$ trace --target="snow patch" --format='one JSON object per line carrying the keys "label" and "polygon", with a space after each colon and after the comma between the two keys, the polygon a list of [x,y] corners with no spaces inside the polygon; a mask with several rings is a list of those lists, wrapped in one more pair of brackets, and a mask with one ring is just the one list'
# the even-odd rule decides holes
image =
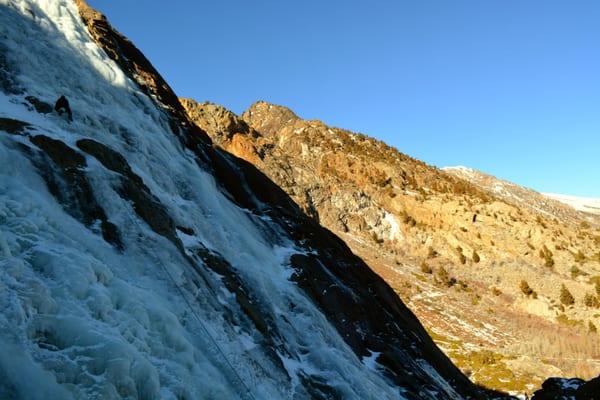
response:
{"label": "snow patch", "polygon": [[541,193],[544,195],[552,199],[572,207],[576,210],[589,213],[594,214],[600,215],[600,198],[580,197],[560,194],[548,193]]}
{"label": "snow patch", "polygon": [[370,356],[363,356],[361,360],[361,361],[365,366],[371,370],[376,371],[379,366],[380,365],[376,362],[377,358],[381,355],[381,352],[376,352],[369,349],[366,349],[370,352]]}
{"label": "snow patch", "polygon": [[385,224],[388,228],[388,236],[389,240],[402,240],[403,238],[402,232],[400,228],[400,225],[394,215],[384,210],[384,216],[383,220]]}

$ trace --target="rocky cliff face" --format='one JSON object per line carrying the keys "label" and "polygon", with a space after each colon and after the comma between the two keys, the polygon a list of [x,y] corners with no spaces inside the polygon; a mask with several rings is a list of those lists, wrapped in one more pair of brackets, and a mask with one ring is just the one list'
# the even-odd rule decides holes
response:
{"label": "rocky cliff face", "polygon": [[[250,162],[269,159],[269,147],[256,143],[271,131],[264,125],[260,134],[245,122],[215,107],[197,114],[210,116],[205,125],[192,123],[173,91],[138,49],[110,26],[105,17],[80,1],[1,0],[0,5],[0,165],[0,269],[0,398],[154,398],[426,399],[489,398],[496,395],[471,383],[435,345],[420,323],[389,286],[331,232],[306,215],[288,195]],[[70,100],[74,116],[72,124],[51,112],[51,103],[62,93]],[[214,146],[203,129],[208,129],[239,150],[236,156]],[[297,118],[282,108],[273,127]],[[380,185],[378,169],[372,169],[374,184]],[[282,175],[297,180],[292,169]],[[321,218],[315,202],[313,216]]]}
{"label": "rocky cliff face", "polygon": [[[216,145],[253,164],[287,192],[305,213],[338,235],[399,293],[424,324],[436,341],[457,364],[476,381],[489,387],[530,393],[548,376],[579,374],[588,378],[600,372],[597,362],[597,334],[588,330],[598,325],[596,281],[600,275],[600,231],[580,214],[542,196],[505,182],[502,191],[492,179],[470,179],[453,171],[441,171],[409,157],[377,140],[315,121],[303,120],[287,108],[262,102],[255,103],[239,117],[215,104],[183,99],[182,103],[193,121],[207,131]],[[562,284],[574,295],[574,305],[560,303]],[[571,339],[573,348],[566,344]]]}

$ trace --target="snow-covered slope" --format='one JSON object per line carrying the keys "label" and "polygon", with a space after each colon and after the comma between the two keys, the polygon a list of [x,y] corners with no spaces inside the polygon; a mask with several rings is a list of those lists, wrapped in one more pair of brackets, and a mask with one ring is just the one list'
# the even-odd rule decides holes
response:
{"label": "snow-covered slope", "polygon": [[[600,207],[599,203],[595,203],[596,199],[579,199],[568,196],[557,195],[540,193],[528,188],[496,177],[471,168],[460,166],[454,167],[445,167],[441,169],[445,172],[470,182],[478,186],[482,189],[502,199],[508,203],[528,208],[545,216],[551,216],[565,222],[578,222],[583,218],[589,219],[590,216],[583,215],[577,211],[585,211],[588,213],[596,213],[600,215]],[[596,211],[593,207],[599,207]]]}
{"label": "snow-covered slope", "polygon": [[[100,25],[99,32],[107,34],[105,45],[123,52],[111,54],[99,45],[80,16],[82,4],[66,0],[0,0],[0,310],[0,398],[57,399],[79,398],[200,399],[266,398],[421,399],[479,397],[481,393],[435,347],[416,319],[389,288],[329,232],[313,224],[265,178],[246,164],[211,147],[200,131],[185,124],[174,105],[163,100],[172,94],[150,70],[138,67],[126,42],[119,42],[107,26]],[[70,123],[47,108],[62,93],[70,100],[75,122]]]}
{"label": "snow-covered slope", "polygon": [[579,211],[594,214],[600,215],[600,198],[577,197],[568,195],[549,193],[542,193],[546,196],[550,198],[561,202],[570,206]]}

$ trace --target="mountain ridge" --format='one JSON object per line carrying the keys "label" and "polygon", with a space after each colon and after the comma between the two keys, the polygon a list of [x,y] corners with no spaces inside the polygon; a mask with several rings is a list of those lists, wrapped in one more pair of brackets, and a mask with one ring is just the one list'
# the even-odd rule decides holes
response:
{"label": "mountain ridge", "polygon": [[[7,168],[1,171],[0,300],[4,311],[0,318],[0,342],[8,351],[0,355],[0,397],[16,398],[295,398],[385,398],[394,399],[485,398],[502,395],[476,386],[465,377],[435,345],[417,319],[382,278],[371,271],[338,237],[306,216],[288,195],[250,163],[214,147],[205,132],[190,121],[173,91],[141,52],[110,25],[104,16],[80,1],[41,2],[26,0],[2,0],[0,7],[0,105],[0,157]],[[51,112],[58,90],[69,99],[73,112],[73,123]],[[40,59],[50,60],[38,69]]]}
{"label": "mountain ridge", "polygon": [[[288,193],[308,215],[337,234],[400,294],[440,345],[462,369],[479,383],[498,389],[530,393],[549,376],[570,375],[585,370],[585,377],[590,378],[600,373],[592,345],[573,357],[583,357],[586,368],[557,363],[541,356],[537,348],[526,349],[521,343],[534,342],[542,335],[553,335],[558,328],[561,332],[548,347],[547,357],[554,357],[553,352],[562,347],[560,335],[573,337],[578,342],[598,343],[598,338],[576,327],[597,321],[592,307],[583,306],[585,294],[593,297],[595,281],[586,279],[599,272],[600,254],[596,254],[596,227],[572,209],[539,194],[484,174],[471,179],[432,167],[399,152],[380,141],[342,129],[330,127],[319,121],[299,119],[290,109],[260,101],[238,116],[218,105],[183,99],[182,103],[193,120],[209,133],[215,144],[254,164]],[[558,290],[563,283],[580,296],[575,300],[580,306],[562,310]],[[535,288],[526,296],[520,288],[522,280]],[[566,328],[561,320],[579,321],[574,327]],[[518,326],[524,323],[532,326],[523,331]],[[473,315],[473,307],[480,309]]]}
{"label": "mountain ridge", "polygon": [[582,209],[578,209],[564,201],[560,201],[559,198],[527,188],[468,167],[459,166],[457,167],[444,167],[442,170],[467,180],[483,188],[487,191],[495,193],[506,201],[526,206],[545,213],[550,216],[576,223],[577,221],[586,220],[596,225],[600,223],[600,219],[581,213]]}

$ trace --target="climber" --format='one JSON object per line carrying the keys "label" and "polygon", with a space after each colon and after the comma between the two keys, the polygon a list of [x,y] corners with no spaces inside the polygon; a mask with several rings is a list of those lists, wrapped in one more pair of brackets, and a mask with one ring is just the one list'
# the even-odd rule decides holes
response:
{"label": "climber", "polygon": [[61,95],[56,102],[54,109],[60,115],[62,115],[64,111],[65,113],[66,111],[69,121],[73,121],[71,108],[67,99],[64,95]]}

